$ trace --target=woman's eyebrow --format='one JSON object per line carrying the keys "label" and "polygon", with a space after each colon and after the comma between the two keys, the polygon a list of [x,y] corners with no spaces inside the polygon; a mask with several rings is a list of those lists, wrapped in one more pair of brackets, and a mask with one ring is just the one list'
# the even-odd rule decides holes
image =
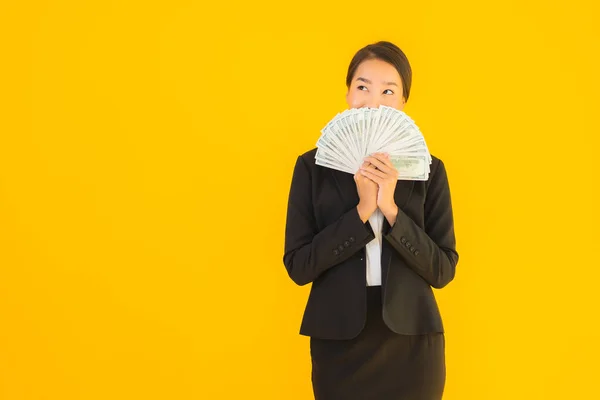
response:
{"label": "woman's eyebrow", "polygon": [[[363,77],[359,77],[355,80],[362,81],[368,84],[373,84],[371,83],[373,82],[368,79]],[[381,82],[385,85],[396,86],[399,86],[394,82]]]}

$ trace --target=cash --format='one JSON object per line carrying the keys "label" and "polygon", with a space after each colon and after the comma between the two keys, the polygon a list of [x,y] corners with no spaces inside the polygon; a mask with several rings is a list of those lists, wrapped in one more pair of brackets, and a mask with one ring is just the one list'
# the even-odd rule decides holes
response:
{"label": "cash", "polygon": [[357,172],[367,156],[377,153],[386,153],[390,155],[390,160],[398,172],[398,180],[427,180],[430,172],[431,157],[424,138],[418,127],[410,117],[404,112],[391,107],[381,106],[377,108],[368,107],[349,109],[337,114],[321,131],[321,135],[317,142],[316,164],[325,167],[353,174]]}

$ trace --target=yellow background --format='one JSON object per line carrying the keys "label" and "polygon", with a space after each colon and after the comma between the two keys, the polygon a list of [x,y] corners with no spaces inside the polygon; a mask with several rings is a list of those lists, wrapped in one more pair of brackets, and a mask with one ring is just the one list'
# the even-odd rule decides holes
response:
{"label": "yellow background", "polygon": [[445,399],[591,399],[598,398],[600,271],[598,244],[599,43],[598,8],[595,1],[309,1],[285,5],[281,2],[103,1],[2,1],[0,9],[0,400],[145,399],[311,399],[309,340],[297,334],[309,287],[296,287],[287,276],[282,261],[287,193],[296,156],[312,148],[324,123],[345,107],[345,72],[356,49],[382,38],[396,43],[408,54],[414,73],[412,92],[406,110],[423,130],[432,153],[445,160],[451,185],[460,260],[455,281],[436,293],[447,330],[447,382]]}

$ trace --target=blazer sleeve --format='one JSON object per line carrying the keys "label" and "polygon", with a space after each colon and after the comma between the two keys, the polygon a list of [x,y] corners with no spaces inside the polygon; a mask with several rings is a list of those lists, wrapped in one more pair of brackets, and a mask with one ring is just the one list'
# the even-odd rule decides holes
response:
{"label": "blazer sleeve", "polygon": [[437,168],[432,173],[431,180],[426,195],[424,206],[424,230],[418,225],[405,213],[400,208],[395,223],[384,236],[407,264],[412,269],[434,288],[442,288],[454,279],[456,266],[458,262],[458,255],[456,248],[450,192],[446,170],[443,162],[439,160]]}
{"label": "blazer sleeve", "polygon": [[319,231],[316,223],[312,195],[313,191],[312,186],[310,169],[304,159],[300,156],[297,160],[295,165],[289,194],[285,234],[285,247],[283,259],[284,264],[291,279],[297,284],[301,286],[314,281],[323,273],[334,266],[341,263],[349,258],[375,238],[372,228],[368,222],[364,223],[360,218],[356,206],[345,212],[334,222]]}

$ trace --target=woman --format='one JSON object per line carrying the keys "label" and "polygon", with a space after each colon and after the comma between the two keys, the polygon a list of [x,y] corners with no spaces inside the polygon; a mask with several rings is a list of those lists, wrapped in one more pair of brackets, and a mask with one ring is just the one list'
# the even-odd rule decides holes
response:
{"label": "woman", "polygon": [[[286,227],[284,263],[290,278],[300,286],[313,282],[299,333],[310,336],[313,391],[317,400],[441,400],[445,382],[445,342],[442,322],[432,288],[442,288],[454,278],[458,255],[456,249],[450,193],[445,167],[441,160],[432,156],[431,172],[427,181],[398,180],[396,171],[385,154],[374,154],[366,158],[360,170],[354,175],[315,165],[316,148],[298,157],[294,170],[289,197]],[[346,81],[348,89],[346,97],[349,108],[388,106],[402,110],[409,97],[411,82],[411,69],[405,54],[391,42],[377,42],[357,51],[350,64]]]}

